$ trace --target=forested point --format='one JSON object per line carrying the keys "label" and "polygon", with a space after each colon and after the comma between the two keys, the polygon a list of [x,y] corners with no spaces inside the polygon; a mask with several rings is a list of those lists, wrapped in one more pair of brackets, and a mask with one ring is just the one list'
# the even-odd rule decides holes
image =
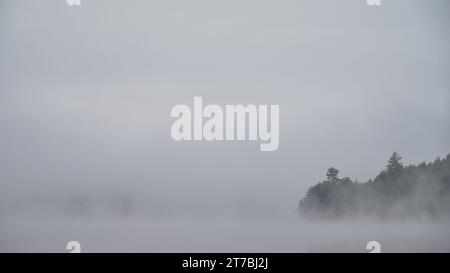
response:
{"label": "forested point", "polygon": [[302,217],[312,219],[336,219],[348,217],[369,216],[384,218],[430,218],[435,219],[450,218],[450,154],[444,159],[437,158],[434,162],[405,166],[401,162],[401,156],[394,152],[387,162],[387,166],[375,178],[361,184],[347,177],[339,178],[339,170],[332,167],[328,169],[325,180],[309,188],[299,204],[299,213]]}

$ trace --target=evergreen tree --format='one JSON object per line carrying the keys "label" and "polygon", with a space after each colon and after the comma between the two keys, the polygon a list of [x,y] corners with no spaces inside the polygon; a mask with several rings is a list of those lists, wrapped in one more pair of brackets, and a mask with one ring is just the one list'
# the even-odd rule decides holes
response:
{"label": "evergreen tree", "polygon": [[339,180],[338,175],[340,171],[339,170],[334,168],[335,167],[330,167],[327,172],[326,175],[328,181],[333,182],[337,181]]}
{"label": "evergreen tree", "polygon": [[403,168],[403,166],[401,162],[402,157],[396,152],[395,151],[389,159],[388,158],[388,163],[386,167],[386,171],[388,176],[392,177],[396,177],[399,175]]}
{"label": "evergreen tree", "polygon": [[395,217],[429,217],[433,218],[444,217],[449,217],[450,205],[450,154],[444,159],[438,159],[430,163],[422,163],[417,166],[411,165],[404,167],[401,162],[401,156],[397,153],[393,153],[389,159],[386,168],[376,178],[365,183],[357,183],[348,178],[338,179],[339,170],[332,167],[326,173],[327,180],[310,187],[299,203],[299,213],[303,216],[309,218],[336,218],[354,216],[374,216],[386,218]]}

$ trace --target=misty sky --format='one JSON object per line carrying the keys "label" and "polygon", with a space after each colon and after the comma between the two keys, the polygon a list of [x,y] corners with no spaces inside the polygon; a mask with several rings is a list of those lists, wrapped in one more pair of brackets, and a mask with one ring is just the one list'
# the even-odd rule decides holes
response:
{"label": "misty sky", "polygon": [[[255,213],[291,214],[308,187],[323,179],[327,168],[333,166],[341,170],[342,175],[364,181],[375,176],[385,165],[392,151],[400,152],[406,164],[447,156],[450,151],[450,38],[448,34],[450,2],[446,0],[384,0],[381,7],[368,7],[364,0],[337,1],[333,0],[277,1],[245,0],[207,1],[144,1],[82,0],[81,7],[68,7],[63,0],[34,1],[0,0],[0,193],[3,200],[62,194],[123,192],[144,199],[157,208],[184,208],[178,213],[195,214],[210,210],[236,211],[246,208]],[[276,152],[259,152],[259,142],[174,142],[170,135],[170,109],[177,104],[193,105],[193,96],[203,96],[204,104],[280,104],[280,146]]]}

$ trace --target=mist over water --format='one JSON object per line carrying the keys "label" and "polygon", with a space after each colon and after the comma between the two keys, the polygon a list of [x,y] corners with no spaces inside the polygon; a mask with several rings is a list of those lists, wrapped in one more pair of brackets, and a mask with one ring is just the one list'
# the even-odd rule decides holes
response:
{"label": "mist over water", "polygon": [[69,240],[78,240],[82,246],[82,251],[89,252],[368,252],[365,245],[370,241],[380,241],[383,252],[450,252],[449,223],[414,222],[381,222],[367,220],[342,222],[321,222],[311,223],[296,219],[256,220],[228,218],[216,219],[169,219],[147,220],[141,218],[111,219],[98,218],[90,221],[82,220],[69,221],[41,219],[31,220],[22,218],[7,221],[2,228],[3,235],[1,251],[28,252],[66,252],[65,246]]}
{"label": "mist over water", "polygon": [[[157,1],[84,1],[81,7],[68,7],[64,1],[2,0],[0,4],[0,252],[64,252],[67,241],[78,240],[84,252],[106,251],[149,252],[322,252],[366,252],[367,241],[380,241],[383,252],[450,251],[450,227],[448,222],[426,218],[397,220],[384,220],[362,217],[332,221],[307,221],[297,216],[298,203],[309,187],[324,179],[326,169],[333,165],[352,180],[365,181],[377,175],[393,150],[402,154],[404,166],[445,157],[450,150],[450,37],[448,33],[450,0],[406,0],[386,1],[378,8],[367,7],[366,1],[298,0]],[[194,96],[201,96],[205,104],[280,105],[280,145],[276,152],[260,152],[258,142],[175,142],[170,135],[172,106],[179,104],[192,105]]]}
{"label": "mist over water", "polygon": [[[2,215],[0,251],[17,252],[66,252],[65,246],[68,241],[75,240],[80,241],[83,252],[369,252],[365,245],[370,241],[380,241],[382,252],[450,252],[450,221],[433,221],[429,219],[383,220],[372,218],[355,218],[338,221],[310,221],[299,218],[295,212],[287,213],[280,211],[269,216],[263,216],[251,211],[217,212],[213,214],[189,214],[167,213],[163,212],[159,215],[141,209],[136,211],[131,206],[133,199],[127,201],[121,205],[115,200],[115,207],[108,207],[108,203],[94,202],[87,206],[80,203],[81,198],[76,198],[77,204],[67,205],[65,210],[58,209],[49,203],[45,206],[35,200],[32,204],[39,207],[23,210],[13,215],[9,212],[7,216]],[[138,208],[147,207],[141,203]]]}

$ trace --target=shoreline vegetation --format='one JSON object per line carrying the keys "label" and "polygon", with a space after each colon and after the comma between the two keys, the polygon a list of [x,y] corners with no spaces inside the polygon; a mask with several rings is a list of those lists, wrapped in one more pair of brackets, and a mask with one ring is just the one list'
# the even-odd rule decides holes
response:
{"label": "shoreline vegetation", "polygon": [[305,195],[299,202],[298,213],[302,218],[316,220],[336,220],[344,218],[373,217],[384,219],[401,219],[422,218],[435,220],[444,219],[450,219],[450,154],[444,159],[437,158],[434,162],[427,163],[423,162],[418,165],[403,166],[400,155],[394,152],[388,160],[385,168],[375,178],[363,183],[353,180],[348,177],[339,178],[339,170],[333,167],[329,168],[326,174],[326,180],[318,183],[308,189]]}

